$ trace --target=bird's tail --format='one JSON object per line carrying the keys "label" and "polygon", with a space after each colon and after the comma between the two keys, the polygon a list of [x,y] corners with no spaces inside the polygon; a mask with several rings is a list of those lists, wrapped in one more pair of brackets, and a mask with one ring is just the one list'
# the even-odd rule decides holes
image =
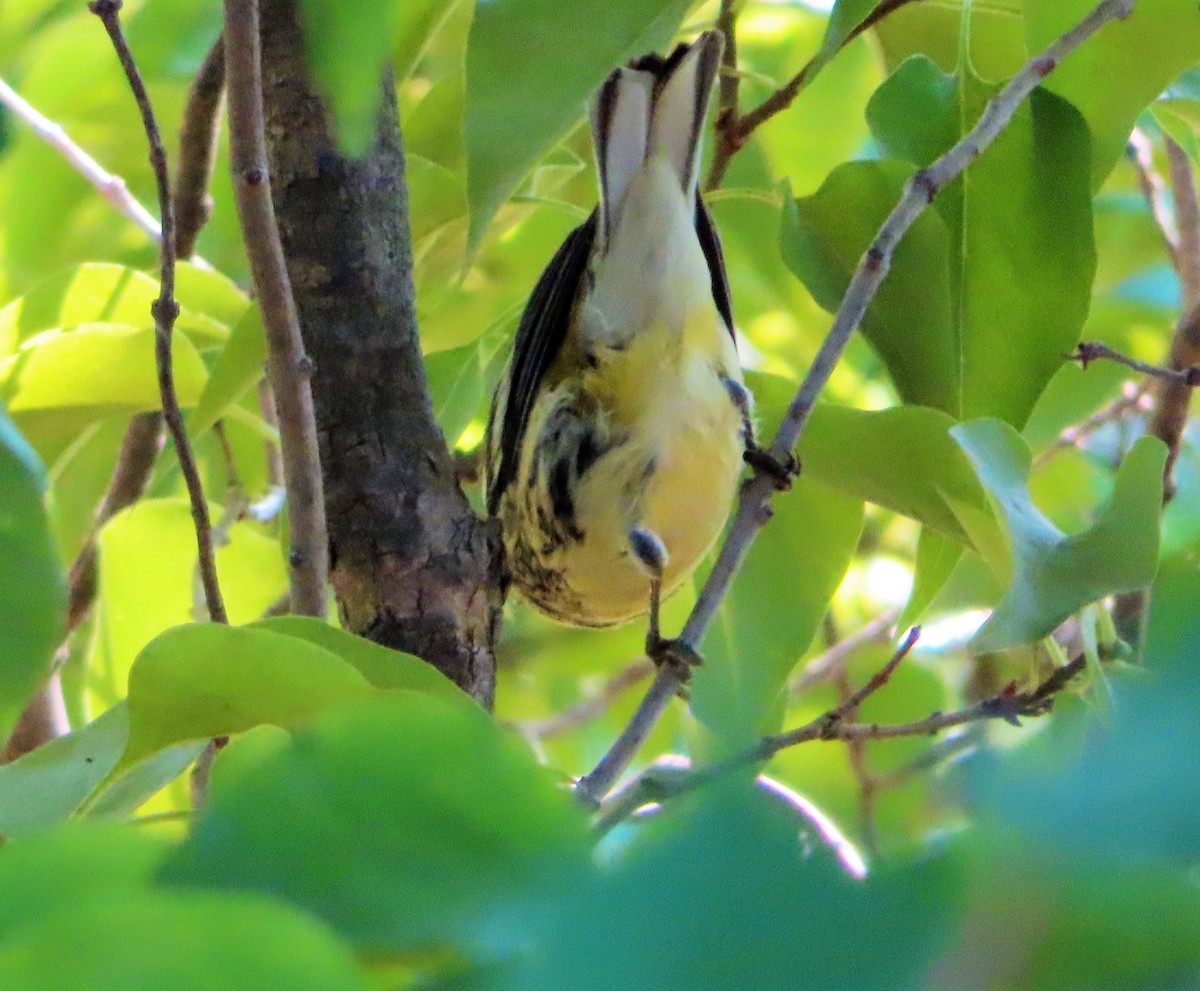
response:
{"label": "bird's tail", "polygon": [[683,193],[690,200],[695,196],[698,179],[700,138],[710,96],[724,50],[721,33],[709,30],[690,45],[680,44],[669,57],[650,54],[614,71],[600,89],[593,112],[592,122],[601,192],[601,238],[616,228],[628,185],[649,157],[662,156],[678,177]]}

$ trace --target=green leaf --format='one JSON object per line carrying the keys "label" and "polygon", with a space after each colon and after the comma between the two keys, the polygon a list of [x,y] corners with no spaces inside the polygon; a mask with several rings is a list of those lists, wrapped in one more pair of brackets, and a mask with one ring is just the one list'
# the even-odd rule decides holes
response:
{"label": "green leaf", "polygon": [[44,505],[44,470],[37,457],[0,406],[0,737],[6,738],[27,699],[49,673],[50,657],[64,634],[66,591]]}
{"label": "green leaf", "polygon": [[980,755],[969,768],[972,792],[979,812],[1021,831],[1031,848],[1086,856],[1106,871],[1119,865],[1189,868],[1200,855],[1200,832],[1195,827],[1194,810],[1200,802],[1200,778],[1194,772],[1194,756],[1200,746],[1200,691],[1197,687],[1195,662],[1200,642],[1200,627],[1195,620],[1195,597],[1200,591],[1200,573],[1190,561],[1166,569],[1155,584],[1146,647],[1147,668],[1110,674],[1113,702],[1099,719],[1095,708],[1061,699],[1050,726],[1032,742],[1013,752]]}
{"label": "green leaf", "polygon": [[[511,974],[489,986],[503,989],[564,988],[587,991],[635,986],[660,991],[713,991],[733,989],[842,989],[894,991],[922,986],[929,963],[954,938],[949,919],[960,898],[956,864],[950,856],[884,866],[862,881],[850,877],[793,806],[757,789],[724,787],[700,805],[673,806],[611,866],[596,879],[579,879],[567,910],[543,925],[537,950],[514,964]],[[849,932],[856,934],[852,953],[846,949]]]}
{"label": "green leaf", "polygon": [[998,420],[983,420],[956,426],[950,432],[970,458],[979,477],[1006,519],[1013,549],[1014,569],[1011,587],[970,644],[977,652],[995,651],[1008,646],[1036,642],[1080,608],[1109,594],[1134,590],[1152,582],[1157,565],[1165,445],[1154,438],[1142,438],[1127,455],[1118,473],[1112,500],[1090,529],[1076,535],[1065,536],[1033,504],[1027,487],[1032,459],[1027,445],[1011,427]]}
{"label": "green leaf", "polygon": [[511,320],[505,321],[475,341],[457,348],[435,352],[425,357],[425,370],[436,418],[447,439],[453,444],[472,421],[486,416],[491,391],[500,377],[502,365],[511,347],[510,330],[517,319],[515,315]]}
{"label": "green leaf", "polygon": [[[21,342],[44,331],[60,328],[67,329],[83,324],[119,324],[150,329],[155,326],[150,307],[159,295],[159,282],[144,273],[124,266],[102,263],[87,263],[57,274],[39,283],[29,293],[0,310],[0,360],[14,354]],[[180,266],[178,299],[181,309],[175,327],[200,343],[220,342],[228,333],[228,327],[218,317],[231,314],[239,305],[244,309],[245,297],[221,276]]]}
{"label": "green leaf", "polygon": [[[1020,428],[1046,385],[1077,340],[1088,309],[1096,262],[1093,244],[1088,133],[1082,117],[1065,100],[1038,89],[1018,111],[1012,123],[964,174],[941,193],[933,205],[950,234],[949,275],[953,336],[950,344],[958,373],[951,386],[959,398],[955,415],[965,420],[995,415]],[[972,126],[998,88],[967,73],[948,77],[926,58],[915,58],[902,65],[876,93],[868,109],[868,121],[883,151],[920,167],[929,164]]]}
{"label": "green leaf", "polygon": [[985,5],[971,0],[940,0],[936,4],[916,2],[897,10],[881,21],[874,29],[887,69],[893,71],[914,54],[932,59],[946,71],[952,71],[958,62],[965,7],[970,18],[970,58],[975,71],[983,78],[991,80],[1005,79],[1016,73],[1027,60],[1022,16],[1023,0],[989,0]]}
{"label": "green leaf", "polygon": [[923,407],[901,407],[871,412],[828,404],[816,406],[798,451],[808,476],[910,517],[993,560],[1004,559],[1003,537],[985,493],[966,458],[950,437],[951,417]]}
{"label": "green leaf", "polygon": [[6,895],[0,902],[0,947],[6,946],[12,935],[80,901],[127,893],[148,887],[151,877],[169,849],[169,844],[152,836],[113,825],[75,824],[5,845],[0,852],[0,888]]}
{"label": "green leaf", "polygon": [[[1092,185],[1097,189],[1124,153],[1127,139],[1137,117],[1175,78],[1200,60],[1200,8],[1191,0],[1141,0],[1126,19],[1109,24],[1063,61],[1042,85],[1069,100],[1083,113],[1093,136]],[[1081,19],[1095,5],[1089,0],[1025,0],[1025,29],[1030,51],[1039,51]]]}
{"label": "green leaf", "polygon": [[553,774],[540,767],[520,740],[500,729],[490,717],[466,698],[454,703],[414,693],[400,693],[321,717],[310,730],[297,733],[294,742],[230,776],[214,776],[210,800],[191,835],[161,874],[165,883],[266,891],[317,913],[360,949],[403,951],[453,943],[463,952],[483,946],[490,952],[526,940],[530,922],[541,917],[544,902],[590,870],[585,816]]}
{"label": "green leaf", "polygon": [[387,648],[312,617],[298,616],[280,616],[257,621],[248,625],[245,629],[257,629],[298,639],[318,646],[336,655],[356,669],[375,689],[410,690],[453,699],[461,697],[461,690],[433,666],[411,654]]}
{"label": "green leaf", "polygon": [[245,310],[244,314],[233,326],[231,333],[210,372],[188,421],[188,434],[194,438],[206,431],[220,418],[226,409],[235,403],[253,387],[264,374],[264,365],[267,355],[267,344],[260,310],[256,302]]}
{"label": "green leaf", "polygon": [[[14,418],[36,448],[53,460],[71,440],[92,424],[106,418],[159,409],[161,405],[155,362],[155,330],[114,324],[84,324],[70,330],[49,330],[25,341],[15,355],[0,364],[0,389]],[[172,357],[178,398],[181,406],[193,406],[203,389],[207,374],[196,348],[182,335],[175,335]]]}
{"label": "green leaf", "polygon": [[64,821],[72,815],[116,765],[125,747],[128,735],[128,723],[125,706],[121,703],[80,729],[47,742],[18,760],[0,767],[0,834],[10,840]]}
{"label": "green leaf", "polygon": [[259,897],[238,894],[133,892],[126,891],[62,906],[35,923],[15,929],[0,945],[0,986],[16,991],[53,988],[57,991],[94,991],[99,988],[121,991],[151,987],[190,991],[366,991],[367,986],[349,952],[315,921],[285,906]]}
{"label": "green leaf", "polygon": [[477,247],[496,210],[508,199],[536,161],[582,117],[594,92],[614,66],[667,43],[674,34],[691,4],[685,0],[578,0],[570,4],[547,4],[537,0],[479,3],[470,29],[466,65],[465,143],[467,152],[471,247]]}
{"label": "green leaf", "polygon": [[919,536],[912,588],[908,602],[897,624],[898,629],[906,629],[919,621],[949,580],[962,555],[962,546],[929,527],[923,527]]}
{"label": "green leaf", "polygon": [[[950,239],[944,223],[935,211],[926,211],[907,233],[893,256],[891,269],[864,318],[861,329],[885,363],[904,402],[938,408],[956,416],[962,411],[958,345],[951,315],[949,263]],[[890,161],[850,162],[835,169],[816,193],[800,200],[785,194],[781,233],[783,260],[825,310],[836,313],[857,264],[900,197],[902,189],[915,170],[906,164]]]}
{"label": "green leaf", "polygon": [[[397,82],[403,82],[412,74],[426,44],[452,11],[462,0],[407,0],[394,15],[392,46],[392,63]],[[411,167],[411,158],[407,162]]]}
{"label": "green leaf", "polygon": [[301,0],[299,7],[304,30],[308,64],[318,88],[331,107],[336,124],[339,144],[345,154],[361,157],[368,151],[375,133],[383,89],[384,68],[390,54],[392,40],[401,6],[389,0],[360,0],[354,3],[342,3],[337,0]]}
{"label": "green leaf", "polygon": [[[186,499],[143,499],[112,519],[99,533],[100,571],[99,597],[93,611],[97,622],[88,657],[89,686],[99,707],[106,708],[125,696],[129,670],[139,651],[155,636],[167,629],[189,621],[196,611],[196,551],[194,526]],[[230,527],[228,543],[217,548],[217,568],[231,623],[246,623],[258,618],[287,588],[286,567],[279,544],[254,524],[243,520]],[[220,517],[220,507],[212,506],[213,516]]]}
{"label": "green leaf", "polygon": [[332,652],[305,640],[259,629],[229,627],[219,624],[179,626],[156,637],[140,652],[131,669],[129,679],[129,742],[121,763],[127,764],[172,744],[240,732],[263,722],[288,727],[303,724],[325,708],[372,695],[373,689],[357,670]]}
{"label": "green leaf", "polygon": [[703,724],[729,743],[737,743],[778,728],[780,694],[792,668],[807,649],[858,545],[863,523],[863,502],[804,477],[772,503],[774,515],[751,549],[735,583],[724,598],[715,621],[701,648],[706,661],[692,679],[691,709]]}
{"label": "green leaf", "polygon": [[224,274],[201,267],[190,261],[178,261],[176,265],[175,297],[182,309],[209,317],[227,328],[235,326],[244,316],[251,303],[246,293]]}

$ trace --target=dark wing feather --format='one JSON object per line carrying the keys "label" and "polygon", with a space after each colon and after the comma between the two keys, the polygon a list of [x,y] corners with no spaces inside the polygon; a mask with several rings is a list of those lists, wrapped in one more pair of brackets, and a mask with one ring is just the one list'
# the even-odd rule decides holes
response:
{"label": "dark wing feather", "polygon": [[558,355],[567,336],[579,284],[585,273],[596,235],[597,213],[593,212],[587,221],[569,234],[539,278],[520,320],[514,343],[507,401],[503,410],[493,410],[493,417],[502,416],[498,466],[488,486],[488,512],[495,516],[502,495],[517,473],[524,434],[544,377]]}
{"label": "dark wing feather", "polygon": [[731,336],[735,338],[730,288],[724,262],[722,247],[715,225],[709,212],[697,195],[696,230],[701,247],[709,268],[714,302]]}

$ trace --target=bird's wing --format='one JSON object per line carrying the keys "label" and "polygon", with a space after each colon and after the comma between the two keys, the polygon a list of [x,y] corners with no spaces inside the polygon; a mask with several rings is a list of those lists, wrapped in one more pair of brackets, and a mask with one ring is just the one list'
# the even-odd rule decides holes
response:
{"label": "bird's wing", "polygon": [[495,455],[494,473],[489,471],[487,489],[488,512],[493,516],[497,512],[502,494],[515,477],[520,461],[520,450],[527,424],[546,374],[558,355],[567,336],[579,284],[586,270],[596,234],[597,212],[569,234],[539,278],[519,322],[509,367],[506,395],[502,384],[491,412],[489,434],[499,429],[499,445]]}
{"label": "bird's wing", "polygon": [[709,269],[714,302],[731,336],[736,340],[732,310],[731,293],[725,266],[721,242],[711,215],[701,199],[697,194],[696,225],[697,236]]}

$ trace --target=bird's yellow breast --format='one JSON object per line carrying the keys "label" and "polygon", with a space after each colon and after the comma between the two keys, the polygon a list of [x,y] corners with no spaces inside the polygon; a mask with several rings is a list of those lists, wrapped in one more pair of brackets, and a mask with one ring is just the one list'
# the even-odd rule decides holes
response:
{"label": "bird's yellow breast", "polygon": [[[554,617],[580,625],[606,626],[644,614],[648,608],[649,578],[630,553],[629,532],[640,525],[658,535],[668,553],[663,590],[671,591],[692,572],[722,530],[737,486],[743,447],[741,414],[732,401],[724,379],[742,383],[732,339],[711,302],[684,313],[682,322],[658,323],[639,329],[624,346],[601,353],[594,361],[561,375],[532,413],[529,431],[540,440],[530,446],[517,482],[501,510],[513,577],[526,596]],[[536,448],[548,449],[572,413],[594,433],[596,456],[583,472],[570,478],[571,527],[557,529],[565,499],[553,499],[554,461],[538,462]]]}

